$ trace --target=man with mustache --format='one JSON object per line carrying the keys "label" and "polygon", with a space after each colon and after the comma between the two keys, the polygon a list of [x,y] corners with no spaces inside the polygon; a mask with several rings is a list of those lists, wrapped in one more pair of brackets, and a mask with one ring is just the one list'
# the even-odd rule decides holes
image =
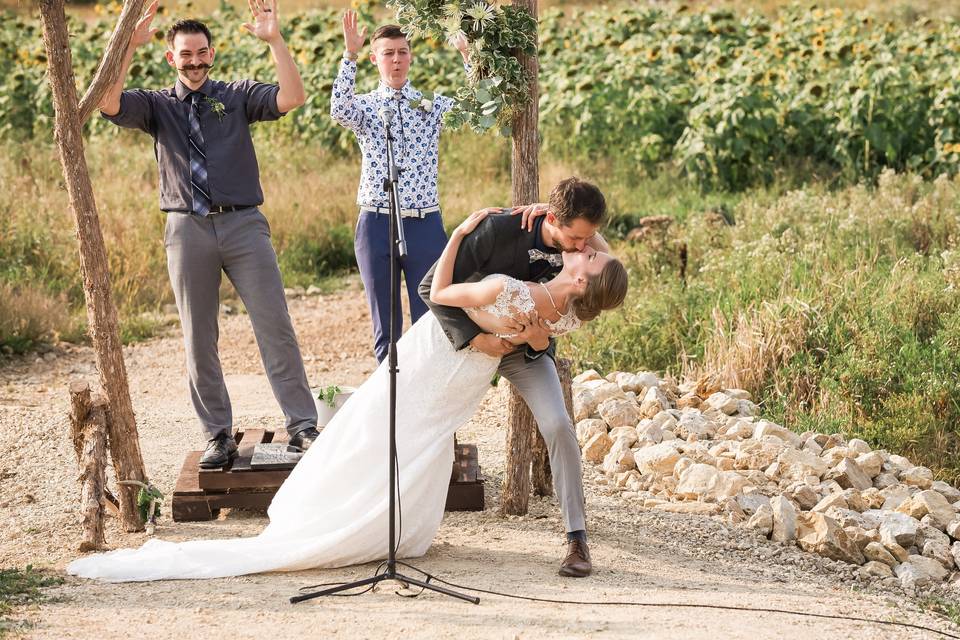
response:
{"label": "man with mustache", "polygon": [[152,39],[158,30],[150,27],[159,2],[154,0],[137,26],[125,56],[120,76],[99,104],[102,116],[119,126],[138,129],[152,135],[159,171],[160,208],[166,212],[165,244],[170,278],[183,328],[191,399],[208,441],[199,466],[212,469],[227,465],[238,453],[232,433],[232,411],[218,355],[219,289],[223,272],[229,277],[248,311],[271,387],[285,417],[291,445],[307,449],[318,435],[316,407],[308,385],[300,351],[286,305],[277,258],[270,241],[270,226],[258,207],[264,202],[258,166],[249,128],[254,122],[275,120],[304,103],[305,94],[300,75],[279,31],[276,0],[248,0],[253,20],[242,28],[269,45],[276,68],[277,85],[248,80],[216,81],[208,78],[215,54],[209,29],[197,20],[179,20],[167,32],[166,62],[178,72],[175,86],[157,91],[122,88],[135,50]]}

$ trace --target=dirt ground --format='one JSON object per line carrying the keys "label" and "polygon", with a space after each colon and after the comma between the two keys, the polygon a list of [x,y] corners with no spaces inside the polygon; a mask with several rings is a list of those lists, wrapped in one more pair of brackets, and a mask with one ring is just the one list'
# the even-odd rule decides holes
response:
{"label": "dirt ground", "polygon": [[[553,499],[534,499],[526,517],[501,517],[496,510],[502,474],[505,409],[500,390],[491,388],[477,416],[459,432],[460,441],[477,443],[486,480],[486,512],[448,514],[428,555],[411,563],[456,584],[543,598],[587,601],[698,604],[769,608],[920,624],[960,634],[960,630],[901,595],[852,586],[845,569],[706,517],[647,511],[611,492],[594,468],[584,469],[594,576],[580,580],[559,578],[556,571],[564,550],[558,507]],[[372,576],[374,565],[341,569],[208,580],[110,585],[68,577],[42,605],[19,609],[15,614],[28,638],[145,638],[181,640],[202,637],[263,638],[337,637],[356,638],[577,638],[930,638],[934,633],[870,623],[690,607],[571,605],[529,602],[481,594],[479,607],[430,593],[411,600],[398,597],[393,586],[357,597],[316,600],[292,606],[287,600],[303,586]],[[0,568],[40,566],[61,572],[78,554],[78,482],[67,426],[68,382],[77,379],[96,380],[91,349],[69,347],[42,358],[20,358],[0,366]],[[152,480],[169,496],[185,453],[203,445],[188,395],[178,326],[166,335],[126,349],[126,359],[145,463]],[[344,292],[289,302],[312,385],[360,383],[374,368],[368,316],[360,285],[353,281]],[[265,379],[247,316],[236,314],[221,317],[221,354],[238,426],[280,428],[282,418]],[[168,496],[157,536],[173,540],[255,535],[267,522],[263,513],[224,509],[219,520],[201,523],[172,523]],[[107,542],[113,548],[142,545],[146,534],[124,534],[110,519]]]}

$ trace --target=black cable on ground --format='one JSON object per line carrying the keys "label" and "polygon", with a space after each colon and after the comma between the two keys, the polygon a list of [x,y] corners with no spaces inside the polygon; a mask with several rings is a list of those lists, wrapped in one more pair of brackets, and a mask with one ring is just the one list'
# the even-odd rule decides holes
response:
{"label": "black cable on ground", "polygon": [[[933,633],[947,638],[960,639],[960,636],[922,625],[910,623],[858,617],[796,611],[784,609],[690,603],[615,601],[584,601],[541,598],[507,593],[459,585],[442,579],[409,564],[398,561],[397,565],[402,565],[425,576],[427,583],[433,581],[456,589],[488,594],[507,598],[556,604],[568,604],[594,606],[629,606],[655,608],[677,608],[710,609],[762,613],[776,613],[804,617],[850,621],[909,628]],[[407,597],[418,597],[423,590],[415,594],[398,594]]]}

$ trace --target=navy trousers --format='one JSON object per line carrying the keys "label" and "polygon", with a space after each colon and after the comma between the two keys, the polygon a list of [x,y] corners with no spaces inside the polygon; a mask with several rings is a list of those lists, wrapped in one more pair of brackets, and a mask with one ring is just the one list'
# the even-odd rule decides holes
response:
{"label": "navy trousers", "polygon": [[[379,363],[388,356],[389,344],[390,301],[390,270],[389,215],[361,211],[355,234],[355,253],[373,322],[374,352]],[[416,322],[428,309],[417,293],[420,282],[442,253],[447,241],[440,212],[427,214],[424,218],[402,218],[407,243],[408,255],[400,263],[396,273],[398,287],[401,270],[405,281],[410,303],[411,324]],[[403,324],[402,311],[396,317],[395,331],[399,339]]]}

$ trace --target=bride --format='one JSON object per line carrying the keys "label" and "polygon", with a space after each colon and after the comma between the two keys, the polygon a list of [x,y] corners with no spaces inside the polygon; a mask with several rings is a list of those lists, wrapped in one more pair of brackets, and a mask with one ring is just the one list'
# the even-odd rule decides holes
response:
{"label": "bride", "polygon": [[[66,568],[71,575],[114,582],[211,578],[266,572],[338,567],[385,559],[388,539],[388,476],[389,380],[386,360],[346,402],[281,486],[268,509],[269,525],[256,537],[175,543],[152,538],[139,549],[124,549],[77,559]],[[417,557],[426,553],[442,520],[452,461],[454,432],[471,418],[482,399],[500,360],[472,349],[454,350],[432,313],[425,314],[398,342],[397,423],[398,488],[403,515],[397,557]],[[621,305],[626,293],[627,277],[623,265],[609,255],[592,250],[564,253],[561,273],[545,284],[527,283],[502,275],[491,275],[475,283],[453,283],[453,266],[460,243],[489,213],[485,210],[471,214],[453,233],[437,265],[430,296],[434,303],[464,308],[476,325],[517,345],[544,333],[528,329],[534,324],[556,336],[580,327],[578,312],[586,318]],[[518,334],[510,329],[520,324],[527,327]],[[596,308],[577,307],[588,299]]]}

